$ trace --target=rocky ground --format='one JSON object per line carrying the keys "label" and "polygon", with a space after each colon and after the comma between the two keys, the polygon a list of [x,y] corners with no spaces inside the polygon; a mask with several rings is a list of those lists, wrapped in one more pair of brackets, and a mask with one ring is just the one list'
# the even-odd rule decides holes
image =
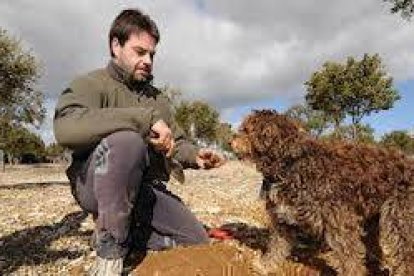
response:
{"label": "rocky ground", "polygon": [[[76,204],[70,193],[70,189],[64,174],[65,167],[61,165],[34,165],[26,166],[7,167],[5,172],[0,172],[0,275],[70,275],[80,266],[87,270],[94,258],[94,252],[90,250],[88,242],[93,229],[91,217],[85,215]],[[217,227],[225,225],[229,227],[241,229],[237,244],[243,244],[258,256],[268,240],[267,219],[264,209],[263,202],[258,199],[258,193],[261,177],[251,165],[235,161],[230,161],[221,168],[207,171],[197,170],[186,170],[186,183],[180,184],[172,180],[169,187],[173,192],[180,196],[202,222],[208,227]]]}

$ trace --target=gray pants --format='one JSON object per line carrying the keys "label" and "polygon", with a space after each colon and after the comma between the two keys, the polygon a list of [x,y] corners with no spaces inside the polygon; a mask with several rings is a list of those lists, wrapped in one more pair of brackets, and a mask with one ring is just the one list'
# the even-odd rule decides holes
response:
{"label": "gray pants", "polygon": [[[125,248],[129,248],[134,245],[144,249],[160,250],[178,245],[188,245],[208,242],[208,236],[202,225],[182,202],[178,197],[169,192],[161,181],[156,185],[142,181],[148,162],[147,146],[140,135],[131,131],[119,131],[104,138],[96,148],[83,168],[82,172],[76,176],[75,196],[82,209],[93,214],[96,219],[96,233],[109,233],[115,243]],[[107,253],[99,251],[99,245],[96,253],[104,258]]]}

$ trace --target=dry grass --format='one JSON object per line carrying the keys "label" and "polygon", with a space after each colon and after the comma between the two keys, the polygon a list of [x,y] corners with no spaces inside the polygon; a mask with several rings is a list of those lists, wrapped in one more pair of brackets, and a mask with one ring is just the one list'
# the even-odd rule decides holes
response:
{"label": "dry grass", "polygon": [[[80,264],[87,270],[93,259],[94,254],[90,249],[88,244],[93,225],[91,218],[84,215],[71,196],[70,189],[64,174],[65,166],[47,165],[6,167],[6,172],[0,172],[0,200],[1,204],[0,215],[0,275],[68,275],[72,269]],[[197,170],[186,170],[186,183],[182,185],[171,180],[169,188],[174,192],[179,195],[201,221],[209,227],[228,225],[241,227],[244,232],[244,243],[255,249],[262,248],[265,243],[267,220],[263,204],[258,198],[258,191],[261,181],[261,177],[251,166],[234,161],[226,164],[221,168],[207,171]]]}

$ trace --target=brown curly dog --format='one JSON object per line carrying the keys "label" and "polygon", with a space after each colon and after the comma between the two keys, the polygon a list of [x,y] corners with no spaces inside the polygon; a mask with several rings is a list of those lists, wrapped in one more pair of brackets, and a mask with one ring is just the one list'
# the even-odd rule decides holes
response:
{"label": "brown curly dog", "polygon": [[294,258],[300,261],[300,250],[306,248],[303,244],[311,242],[317,250],[307,250],[312,253],[306,259],[316,256],[340,275],[357,275],[378,274],[378,271],[395,275],[414,275],[414,160],[395,150],[389,150],[374,146],[336,141],[317,140],[302,129],[299,123],[273,110],[255,111],[242,122],[239,133],[232,141],[233,149],[242,156],[254,162],[257,168],[273,185],[266,199],[268,212],[272,221],[273,231],[268,253],[264,257],[269,264],[276,264],[288,258]]}

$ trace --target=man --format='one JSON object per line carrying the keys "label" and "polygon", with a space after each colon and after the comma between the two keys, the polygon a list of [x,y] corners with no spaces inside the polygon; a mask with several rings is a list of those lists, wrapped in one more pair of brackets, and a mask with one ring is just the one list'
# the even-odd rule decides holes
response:
{"label": "man", "polygon": [[167,190],[164,184],[169,178],[171,160],[176,160],[185,168],[209,168],[221,166],[223,158],[208,149],[199,149],[184,139],[183,133],[174,121],[170,102],[162,93],[151,85],[153,60],[156,46],[160,38],[158,29],[153,21],[138,9],[123,10],[115,19],[109,32],[109,47],[112,58],[107,67],[77,78],[70,85],[61,95],[56,108],[54,122],[55,137],[60,144],[73,150],[73,161],[67,172],[71,184],[74,197],[83,209],[93,214],[96,225],[95,231],[97,259],[91,273],[95,275],[120,275],[122,268],[122,261],[132,246],[137,246],[143,249],[160,250],[178,245],[188,245],[208,242],[208,237],[202,225],[177,197]]}

